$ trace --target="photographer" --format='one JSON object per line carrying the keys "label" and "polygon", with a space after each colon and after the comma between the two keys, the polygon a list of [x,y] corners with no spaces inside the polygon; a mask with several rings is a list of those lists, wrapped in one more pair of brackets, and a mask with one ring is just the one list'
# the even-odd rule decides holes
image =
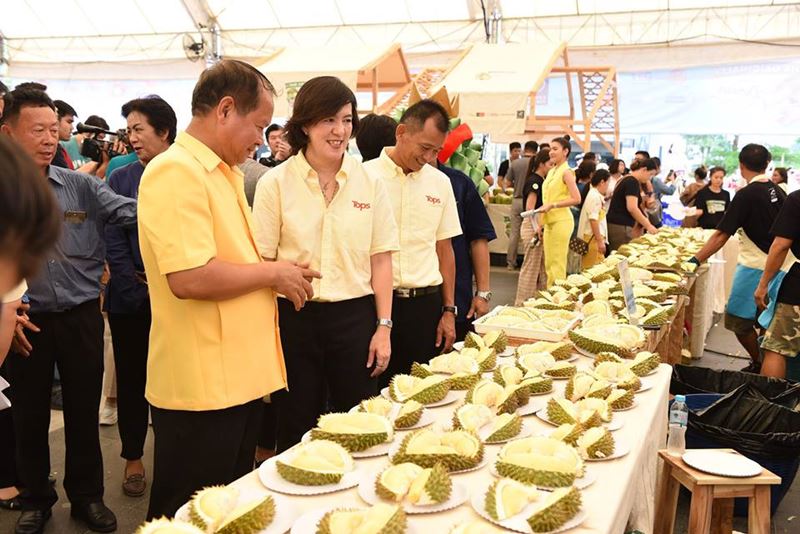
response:
{"label": "photographer", "polygon": [[[84,123],[78,123],[77,132],[71,139],[62,143],[78,172],[94,175],[101,179],[105,178],[110,160],[116,156],[126,154],[127,150],[124,134],[110,131],[108,123],[101,117],[92,114]],[[108,135],[116,138],[112,141],[105,139]]]}

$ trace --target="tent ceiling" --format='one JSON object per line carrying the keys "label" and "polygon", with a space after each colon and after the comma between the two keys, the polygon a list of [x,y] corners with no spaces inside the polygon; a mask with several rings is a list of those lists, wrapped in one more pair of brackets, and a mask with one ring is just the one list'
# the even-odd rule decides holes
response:
{"label": "tent ceiling", "polygon": [[[397,42],[408,52],[425,52],[457,49],[486,40],[480,0],[131,0],[117,3],[106,0],[5,0],[0,30],[6,39],[6,58],[11,62],[62,62],[137,61],[183,57],[182,34],[198,32],[196,21],[202,22],[203,11],[219,23],[225,56],[254,56],[268,54],[280,46],[337,46],[354,43],[369,46],[384,47]],[[792,0],[579,0],[567,3],[548,0],[498,0],[497,4],[503,16],[502,35],[506,42],[565,41],[572,47],[687,42],[709,42],[736,39],[767,41],[794,37],[800,21],[800,5]],[[490,11],[495,1],[485,0]]]}

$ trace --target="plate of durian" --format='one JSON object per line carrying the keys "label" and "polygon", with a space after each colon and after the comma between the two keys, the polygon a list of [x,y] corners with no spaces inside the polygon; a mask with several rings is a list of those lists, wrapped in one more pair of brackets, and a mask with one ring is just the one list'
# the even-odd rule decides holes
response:
{"label": "plate of durian", "polygon": [[471,504],[474,510],[483,518],[507,529],[522,533],[554,533],[566,531],[579,525],[586,519],[587,515],[582,508],[581,491],[574,487],[566,487],[551,491],[540,491],[534,486],[530,486],[508,479],[500,479],[493,482],[485,492],[472,493]]}
{"label": "plate of durian", "polygon": [[452,419],[452,428],[466,430],[476,434],[485,444],[499,444],[514,439],[531,435],[531,429],[523,420],[518,408],[516,413],[510,413],[495,414],[492,409],[487,406],[479,404],[464,404],[455,410]]}
{"label": "plate of durian", "polygon": [[326,440],[333,441],[343,446],[355,458],[362,458],[379,456],[387,454],[389,445],[394,440],[394,427],[387,417],[373,413],[359,411],[344,413],[330,413],[320,416],[316,426],[306,433],[302,438],[303,442],[314,440]]}
{"label": "plate of durian", "polygon": [[395,403],[381,396],[376,396],[364,400],[356,406],[352,407],[350,412],[364,412],[373,413],[384,416],[393,422],[394,429],[398,431],[415,429],[424,427],[432,424],[435,420],[434,414],[428,410],[419,402],[412,400],[407,401],[404,403]]}
{"label": "plate of durian", "polygon": [[401,504],[406,513],[413,514],[435,513],[455,508],[467,501],[470,492],[465,484],[453,481],[449,472],[443,465],[438,463],[430,468],[424,468],[411,462],[387,466],[376,472],[366,473],[362,478],[358,488],[359,496],[367,503],[373,505],[384,502]]}
{"label": "plate of durian", "polygon": [[194,494],[191,500],[178,509],[175,515],[176,520],[192,524],[203,532],[241,532],[246,531],[261,534],[282,534],[291,527],[298,514],[296,510],[289,500],[280,496],[253,492],[245,494],[230,486],[214,486],[200,490]]}
{"label": "plate of durian", "polygon": [[613,418],[613,411],[610,405],[604,399],[590,398],[585,398],[573,403],[569,400],[564,398],[550,398],[546,407],[536,412],[536,416],[545,422],[555,426],[579,423],[584,429],[599,426],[604,426],[612,432],[622,427],[622,421],[618,418]]}
{"label": "plate of durian", "polygon": [[586,430],[577,439],[576,446],[582,458],[587,461],[604,461],[616,459],[626,455],[631,451],[628,445],[617,442],[609,430],[601,427],[595,427]]}
{"label": "plate of durian", "polygon": [[329,509],[318,509],[308,512],[297,519],[291,529],[291,534],[351,534],[355,532],[373,533],[386,532],[401,534],[414,534],[414,530],[408,523],[404,510],[398,505],[380,503],[369,508],[350,508],[340,507]]}
{"label": "plate of durian", "polygon": [[360,477],[351,454],[341,444],[327,440],[313,440],[305,443],[300,443],[278,455],[265,461],[258,469],[258,476],[263,485],[269,489],[281,493],[292,495],[315,495],[340,491],[357,486]]}
{"label": "plate of durian", "polygon": [[485,455],[484,444],[478,436],[469,431],[437,428],[426,428],[407,434],[403,439],[392,444],[389,453],[389,458],[392,464],[397,464],[409,462],[427,468],[433,467],[436,463],[440,463],[446,467],[450,473],[462,473],[476,470],[486,465],[488,460]]}
{"label": "plate of durian", "polygon": [[451,391],[451,382],[449,376],[438,374],[433,374],[424,378],[405,374],[398,374],[393,377],[389,385],[381,390],[381,396],[396,402],[404,403],[410,400],[416,401],[428,407],[436,407],[452,403],[459,399],[461,395],[456,391]]}

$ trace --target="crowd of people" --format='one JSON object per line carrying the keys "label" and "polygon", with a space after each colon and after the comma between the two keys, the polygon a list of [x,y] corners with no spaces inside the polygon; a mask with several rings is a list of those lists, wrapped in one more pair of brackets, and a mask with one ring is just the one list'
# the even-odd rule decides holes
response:
{"label": "crowd of people", "polygon": [[[469,176],[438,161],[450,128],[448,112],[432,99],[408,106],[398,121],[383,115],[359,115],[355,94],[335,76],[309,79],[298,92],[287,124],[272,124],[274,89],[266,75],[246,63],[225,59],[202,73],[191,96],[192,122],[180,133],[172,105],[154,94],[121,105],[126,128],[114,133],[102,117],[89,116],[73,135],[78,113],[67,101],[51,99],[45,86],[31,81],[0,91],[0,295],[4,295],[0,324],[0,390],[12,400],[9,408],[0,404],[0,508],[20,511],[16,534],[42,533],[58,497],[50,472],[49,423],[55,380],[63,400],[66,466],[63,484],[73,517],[98,533],[116,530],[116,515],[104,504],[103,465],[98,428],[104,372],[116,381],[116,409],[124,468],[122,492],[140,499],[150,486],[149,518],[170,517],[201,487],[230,483],[263,461],[299,442],[325,411],[343,411],[378,392],[395,375],[442,352],[465,337],[475,319],[488,313],[491,299],[489,242],[496,236],[482,199]],[[615,158],[606,165],[588,151],[574,170],[569,164],[573,142],[565,135],[543,143],[512,144],[510,160],[500,166],[498,183],[514,189],[507,267],[514,270],[520,240],[524,251],[516,297],[518,305],[555,281],[599,263],[609,253],[646,232],[657,233],[662,221],[661,196],[675,194],[674,174],[660,180],[660,161],[641,150],[629,165]],[[738,168],[747,185],[732,198],[722,187],[725,168],[699,169],[681,197],[691,218],[684,223],[714,230],[706,246],[691,261],[701,264],[738,233],[741,250],[725,321],[753,359],[748,371],[784,377],[786,359],[800,352],[800,267],[788,253],[798,254],[798,193],[785,194],[786,171],[765,176],[771,157],[765,146],[750,144],[741,149]],[[150,419],[154,435],[153,473],[147,474],[142,459]],[[106,319],[113,349],[113,370],[104,364]],[[350,139],[355,139],[361,159],[348,152]],[[270,153],[256,161],[257,150],[266,142]]]}

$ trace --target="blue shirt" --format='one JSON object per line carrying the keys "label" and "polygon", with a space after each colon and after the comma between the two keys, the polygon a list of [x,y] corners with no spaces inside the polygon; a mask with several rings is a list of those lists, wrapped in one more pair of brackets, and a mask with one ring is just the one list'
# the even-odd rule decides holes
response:
{"label": "blue shirt", "polygon": [[663,195],[672,195],[675,191],[675,187],[674,183],[669,185],[659,178],[655,177],[652,181],[653,189],[656,199],[660,201]]}
{"label": "blue shirt", "polygon": [[466,316],[470,308],[473,296],[473,271],[470,248],[471,242],[478,239],[484,239],[491,241],[497,237],[486,209],[473,181],[464,173],[455,169],[440,164],[437,168],[449,177],[454,193],[462,234],[451,239],[454,251],[456,271],[455,296],[455,303],[458,309],[457,322],[467,322]]}
{"label": "blue shirt", "polygon": [[[136,227],[110,226],[105,227],[106,257],[111,275],[106,288],[104,305],[107,312],[128,314],[145,312],[149,310],[148,286],[136,276],[137,270],[143,277],[144,267],[139,246],[138,232]],[[108,184],[111,189],[118,194],[133,199],[138,199],[138,190],[144,168],[138,160],[116,169],[109,177]]]}
{"label": "blue shirt", "polygon": [[60,240],[50,252],[36,277],[28,280],[28,293],[32,313],[65,311],[90,300],[98,298],[100,294],[100,280],[104,269],[105,249],[103,236],[106,223],[136,226],[136,201],[118,195],[105,183],[92,176],[51,165],[48,169],[48,177],[63,215],[62,234]]}
{"label": "blue shirt", "polygon": [[110,177],[113,173],[117,169],[134,162],[138,162],[138,157],[134,151],[128,154],[120,155],[114,157],[110,160],[105,173],[105,177]]}

